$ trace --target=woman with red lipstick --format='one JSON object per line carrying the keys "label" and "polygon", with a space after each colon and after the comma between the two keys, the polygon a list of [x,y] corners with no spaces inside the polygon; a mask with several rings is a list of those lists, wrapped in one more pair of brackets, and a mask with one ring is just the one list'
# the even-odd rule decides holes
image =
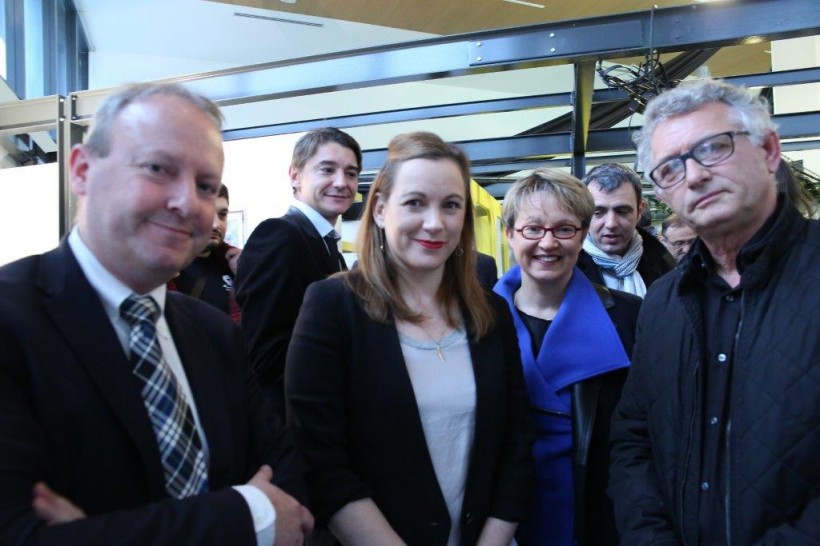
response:
{"label": "woman with red lipstick", "polygon": [[298,447],[308,466],[306,477],[316,515],[343,544],[450,546],[510,544],[517,525],[529,510],[533,472],[531,453],[532,433],[517,342],[510,315],[502,299],[481,289],[475,272],[473,219],[469,183],[469,162],[461,150],[430,133],[413,133],[396,136],[388,147],[388,159],[372,185],[360,228],[358,267],[309,287],[293,334],[286,365],[287,416]]}
{"label": "woman with red lipstick", "polygon": [[575,266],[593,215],[594,201],[589,191],[576,177],[544,168],[515,183],[507,193],[502,214],[507,236],[517,264],[498,281],[494,290],[506,299],[517,331],[536,437],[534,452],[536,463],[536,497],[526,522],[521,525],[515,538],[520,546],[603,546],[619,544],[611,505],[605,493],[608,474],[610,417],[618,400],[626,374],[641,299],[633,295],[592,284]]}

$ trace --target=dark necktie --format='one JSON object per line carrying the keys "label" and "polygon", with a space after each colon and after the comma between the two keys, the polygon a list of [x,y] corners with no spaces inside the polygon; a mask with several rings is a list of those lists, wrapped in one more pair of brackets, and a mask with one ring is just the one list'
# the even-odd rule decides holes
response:
{"label": "dark necktie", "polygon": [[337,242],[340,237],[336,235],[335,230],[327,234],[324,238],[330,255],[332,260],[336,266],[336,271],[346,271],[347,269],[346,263],[342,255],[339,251]]}
{"label": "dark necktie", "polygon": [[141,382],[143,400],[156,437],[164,472],[166,490],[170,496],[179,499],[203,493],[208,491],[207,458],[189,406],[174,376],[162,355],[155,324],[159,316],[159,306],[152,297],[132,294],[120,305],[120,314],[131,326],[129,346],[132,371]]}

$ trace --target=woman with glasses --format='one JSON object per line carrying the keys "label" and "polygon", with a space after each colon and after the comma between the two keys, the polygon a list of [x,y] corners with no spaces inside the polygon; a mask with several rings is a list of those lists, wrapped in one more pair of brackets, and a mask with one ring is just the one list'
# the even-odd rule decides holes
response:
{"label": "woman with glasses", "polygon": [[495,291],[507,300],[517,330],[533,422],[535,426],[536,496],[528,518],[519,527],[516,539],[520,546],[602,546],[619,544],[610,502],[605,493],[607,483],[609,451],[609,423],[626,375],[641,298],[591,283],[575,266],[594,211],[593,195],[577,178],[557,171],[541,169],[515,183],[505,197],[502,214],[507,237],[517,263],[496,284]]}
{"label": "woman with glasses", "polygon": [[389,144],[387,160],[372,185],[359,230],[357,268],[311,286],[307,292],[289,346],[285,375],[289,423],[307,466],[306,480],[319,525],[326,523],[342,544],[386,546],[403,544],[424,546],[509,545],[518,523],[528,512],[532,488],[532,432],[519,353],[510,314],[502,298],[480,288],[475,270],[473,214],[469,186],[469,162],[461,150],[430,133],[413,133],[396,136]]}

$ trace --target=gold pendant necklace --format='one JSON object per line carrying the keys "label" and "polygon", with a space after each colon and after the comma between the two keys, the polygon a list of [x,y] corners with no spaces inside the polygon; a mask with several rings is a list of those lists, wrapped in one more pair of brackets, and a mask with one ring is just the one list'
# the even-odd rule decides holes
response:
{"label": "gold pendant necklace", "polygon": [[444,332],[438,340],[424,327],[422,323],[418,323],[420,327],[429,338],[435,343],[436,347],[436,354],[440,362],[444,363],[446,359],[443,351],[442,342],[446,336],[448,332],[447,325],[445,324]]}

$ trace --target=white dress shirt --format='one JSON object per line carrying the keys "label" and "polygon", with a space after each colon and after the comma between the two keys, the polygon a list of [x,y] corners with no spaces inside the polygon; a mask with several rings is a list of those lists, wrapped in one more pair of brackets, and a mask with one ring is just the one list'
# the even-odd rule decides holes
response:
{"label": "white dress shirt", "polygon": [[337,240],[340,239],[339,235],[332,224],[318,212],[314,209],[301,201],[295,200],[292,205],[303,213],[310,221],[313,226],[323,239],[327,248],[327,241],[323,238],[332,232]]}

